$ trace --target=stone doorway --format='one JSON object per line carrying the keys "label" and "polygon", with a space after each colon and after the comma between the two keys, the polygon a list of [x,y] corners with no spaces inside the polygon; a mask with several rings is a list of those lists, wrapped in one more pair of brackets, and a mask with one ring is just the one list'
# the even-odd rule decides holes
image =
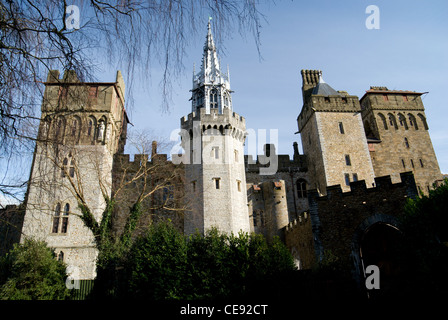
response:
{"label": "stone doorway", "polygon": [[364,271],[368,265],[375,265],[379,268],[380,280],[380,289],[376,290],[368,290],[368,296],[371,298],[380,298],[390,296],[399,286],[398,281],[401,269],[400,262],[397,257],[399,256],[400,244],[402,235],[400,231],[394,226],[384,223],[378,222],[367,229],[362,238],[360,244],[360,256]]}

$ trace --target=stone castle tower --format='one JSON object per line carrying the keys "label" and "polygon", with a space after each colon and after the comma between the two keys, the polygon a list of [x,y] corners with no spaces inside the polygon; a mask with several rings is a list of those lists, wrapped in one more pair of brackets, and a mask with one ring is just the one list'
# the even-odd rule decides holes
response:
{"label": "stone castle tower", "polygon": [[66,71],[60,80],[58,71],[50,71],[47,78],[42,106],[42,114],[31,172],[26,202],[26,212],[23,225],[23,234],[21,241],[30,236],[47,242],[48,246],[54,248],[59,258],[73,268],[74,276],[80,279],[93,279],[95,275],[95,267],[97,252],[92,234],[79,217],[82,213],[78,207],[79,201],[87,203],[97,221],[101,221],[101,216],[105,207],[104,195],[110,196],[112,185],[112,167],[114,154],[123,152],[128,121],[124,107],[124,82],[119,70],[115,82],[99,83],[80,82],[75,72]]}
{"label": "stone castle tower", "polygon": [[345,191],[349,190],[350,181],[365,180],[370,187],[374,181],[374,173],[369,153],[361,115],[361,107],[357,96],[348,95],[345,91],[337,91],[323,81],[321,70],[302,70],[302,80],[303,108],[297,119],[299,131],[301,135],[303,150],[308,159],[308,165],[309,189],[315,189],[324,193],[327,186],[340,184]]}
{"label": "stone castle tower", "polygon": [[435,181],[441,178],[440,170],[430,137],[423,104],[421,97],[422,93],[411,91],[389,90],[385,87],[371,87],[360,100],[365,131],[367,138],[375,176],[381,176],[390,175],[393,181],[399,181],[399,172],[412,171],[419,191],[427,193]]}
{"label": "stone castle tower", "polygon": [[182,139],[182,146],[185,151],[186,191],[186,198],[191,200],[189,212],[185,213],[184,222],[184,234],[190,234],[196,231],[203,233],[212,227],[216,227],[222,231],[227,232],[250,231],[248,214],[244,157],[244,142],[246,134],[245,119],[232,111],[232,105],[229,75],[221,72],[209,21],[200,72],[193,75],[192,102],[192,111],[188,116],[181,119],[181,129],[185,133]]}

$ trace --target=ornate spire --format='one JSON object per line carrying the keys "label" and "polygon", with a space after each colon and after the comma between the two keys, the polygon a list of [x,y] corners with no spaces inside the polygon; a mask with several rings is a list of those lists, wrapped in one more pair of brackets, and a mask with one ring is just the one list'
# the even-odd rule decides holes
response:
{"label": "ornate spire", "polygon": [[217,108],[220,114],[224,108],[231,108],[231,104],[229,75],[229,71],[227,69],[227,73],[222,73],[220,69],[220,64],[211,29],[211,18],[209,18],[207,34],[203,50],[203,54],[201,68],[197,75],[193,70],[193,81],[192,110],[194,113],[197,109],[205,107],[208,114],[212,108]]}

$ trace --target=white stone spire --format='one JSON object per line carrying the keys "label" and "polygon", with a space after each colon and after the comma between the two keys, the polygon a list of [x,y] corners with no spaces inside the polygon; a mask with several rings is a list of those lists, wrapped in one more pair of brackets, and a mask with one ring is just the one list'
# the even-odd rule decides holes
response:
{"label": "white stone spire", "polygon": [[201,108],[205,108],[209,114],[211,109],[217,108],[220,114],[224,108],[228,108],[232,109],[231,100],[231,94],[229,78],[229,71],[226,73],[221,72],[220,65],[211,29],[211,23],[209,19],[207,34],[203,50],[203,54],[201,68],[199,72],[193,76],[192,101],[192,111],[194,112]]}

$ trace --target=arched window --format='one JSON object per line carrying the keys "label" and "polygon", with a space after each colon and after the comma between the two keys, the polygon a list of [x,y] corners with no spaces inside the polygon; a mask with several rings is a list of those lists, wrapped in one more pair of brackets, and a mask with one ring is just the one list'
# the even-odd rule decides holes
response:
{"label": "arched window", "polygon": [[416,119],[413,115],[409,113],[408,115],[409,123],[412,128],[413,126],[415,130],[418,130],[418,125],[416,121]]}
{"label": "arched window", "polygon": [[218,94],[216,89],[212,89],[210,92],[210,97],[209,95],[210,101],[210,108],[218,108]]}
{"label": "arched window", "polygon": [[307,184],[306,180],[302,179],[298,179],[296,183],[297,188],[297,192],[298,198],[306,198],[307,196]]}
{"label": "arched window", "polygon": [[62,142],[64,137],[65,129],[65,118],[61,116],[57,118],[55,122],[54,134],[54,138],[56,142]]}
{"label": "arched window", "polygon": [[58,233],[60,217],[61,210],[61,206],[60,203],[57,203],[54,214],[53,218],[52,233]]}
{"label": "arched window", "polygon": [[426,119],[423,115],[419,113],[418,116],[421,120],[426,131],[427,129],[428,131],[428,126],[426,120]]}
{"label": "arched window", "polygon": [[62,220],[61,229],[61,233],[67,233],[68,223],[70,207],[71,206],[67,203],[64,207],[64,210]]}
{"label": "arched window", "polygon": [[89,116],[88,120],[87,121],[87,134],[88,140],[94,142],[97,123],[96,118],[93,116]]}
{"label": "arched window", "polygon": [[378,115],[381,120],[381,121],[383,124],[384,129],[387,130],[388,130],[387,122],[385,116],[381,113],[378,114]]}
{"label": "arched window", "polygon": [[398,116],[399,121],[400,125],[401,126],[405,128],[407,130],[408,130],[408,126],[406,120],[406,119],[403,114],[399,113]]}
{"label": "arched window", "polygon": [[389,124],[397,130],[398,130],[398,128],[395,116],[393,114],[389,113],[388,116],[389,120]]}

